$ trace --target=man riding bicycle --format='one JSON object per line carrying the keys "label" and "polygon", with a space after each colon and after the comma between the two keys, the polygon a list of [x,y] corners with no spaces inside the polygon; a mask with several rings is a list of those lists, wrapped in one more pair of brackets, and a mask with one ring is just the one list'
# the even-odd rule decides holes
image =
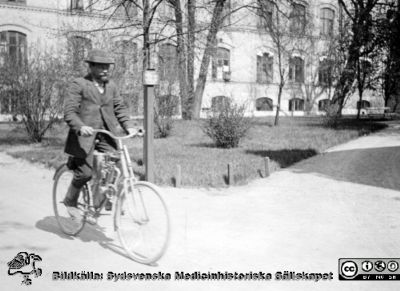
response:
{"label": "man riding bicycle", "polygon": [[[104,51],[95,49],[89,53],[88,57],[85,61],[89,66],[89,73],[84,77],[78,78],[72,81],[68,88],[65,100],[64,115],[64,119],[70,128],[65,146],[65,152],[70,155],[68,162],[68,167],[74,171],[74,175],[65,197],[64,203],[69,213],[72,217],[80,217],[81,213],[77,206],[79,195],[82,187],[91,179],[93,170],[93,151],[108,152],[116,150],[116,144],[114,140],[107,135],[99,133],[94,137],[93,129],[107,129],[116,135],[117,129],[117,121],[128,134],[135,132],[133,121],[129,118],[128,110],[119,94],[116,84],[108,78],[110,65],[114,63],[113,59]],[[95,208],[101,204],[100,197],[94,196],[94,204]]]}

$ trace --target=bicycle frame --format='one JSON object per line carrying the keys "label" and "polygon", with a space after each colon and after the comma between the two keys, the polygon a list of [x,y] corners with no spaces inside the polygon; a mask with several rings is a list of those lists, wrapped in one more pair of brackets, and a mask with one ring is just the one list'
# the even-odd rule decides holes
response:
{"label": "bicycle frame", "polygon": [[[116,194],[115,198],[119,200],[123,199],[125,197],[122,197],[123,193],[129,193],[129,189],[134,189],[134,183],[136,182],[136,178],[133,169],[133,165],[126,145],[123,144],[122,140],[138,135],[142,134],[142,132],[131,134],[126,136],[118,137],[114,135],[110,132],[105,130],[97,129],[99,130],[94,130],[94,133],[103,133],[108,135],[112,138],[117,141],[117,151],[121,165],[121,170],[114,164],[114,171],[116,171],[116,176],[113,184],[109,183],[105,186],[113,188]],[[134,209],[127,209],[130,211],[135,222],[139,224],[143,224],[149,221],[147,211],[141,194],[139,192],[138,195],[132,195]],[[118,184],[121,183],[120,179],[122,176],[122,182],[123,188],[118,190]],[[102,207],[99,207],[99,213]],[[132,204],[126,203],[130,206]],[[112,198],[111,196],[106,198]]]}

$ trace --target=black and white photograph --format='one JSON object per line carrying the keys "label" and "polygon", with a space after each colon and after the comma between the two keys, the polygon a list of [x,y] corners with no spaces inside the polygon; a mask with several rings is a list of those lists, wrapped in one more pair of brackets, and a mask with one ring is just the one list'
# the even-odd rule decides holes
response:
{"label": "black and white photograph", "polygon": [[0,0],[0,290],[22,290],[230,290],[305,290],[393,291],[400,289],[400,86],[400,0]]}

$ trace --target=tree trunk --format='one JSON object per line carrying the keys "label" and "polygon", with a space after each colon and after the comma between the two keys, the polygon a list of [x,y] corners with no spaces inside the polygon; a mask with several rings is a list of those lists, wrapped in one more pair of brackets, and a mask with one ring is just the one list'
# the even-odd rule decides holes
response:
{"label": "tree trunk", "polygon": [[280,104],[281,106],[281,98],[284,85],[283,81],[282,83],[281,81],[279,85],[278,96],[278,102],[276,110],[275,120],[274,122],[274,126],[278,126],[279,124]]}
{"label": "tree trunk", "polygon": [[362,88],[361,91],[359,89],[359,105],[357,109],[357,117],[355,118],[360,119],[361,105],[361,103],[363,98],[363,94],[362,90],[363,92]]}
{"label": "tree trunk", "polygon": [[187,4],[188,14],[188,39],[187,44],[188,42],[187,49],[187,95],[186,114],[187,114],[186,118],[191,120],[192,116],[191,109],[195,98],[194,95],[195,94],[194,89],[194,71],[195,49],[194,51],[195,45],[195,37],[196,21],[195,8],[196,4],[196,0],[188,0]]}
{"label": "tree trunk", "polygon": [[149,68],[150,60],[150,54],[149,56],[150,49],[149,32],[150,28],[149,19],[149,8],[150,8],[148,0],[144,0],[143,3],[143,49],[142,47],[143,57],[142,63],[143,67],[142,70],[143,72],[147,69]]}
{"label": "tree trunk", "polygon": [[182,118],[187,119],[187,97],[188,95],[187,90],[186,67],[186,58],[184,42],[183,37],[183,20],[181,7],[180,0],[170,0],[171,4],[173,4],[175,9],[175,21],[177,36],[177,47],[178,69],[178,73],[180,93],[181,109],[182,114]]}
{"label": "tree trunk", "polygon": [[220,26],[221,20],[221,16],[223,9],[224,4],[226,0],[217,0],[213,11],[212,19],[207,37],[206,45],[202,59],[199,75],[197,81],[195,93],[195,97],[192,108],[192,116],[197,119],[200,118],[200,113],[203,95],[207,78],[208,69],[210,61],[211,56],[213,52],[217,34]]}

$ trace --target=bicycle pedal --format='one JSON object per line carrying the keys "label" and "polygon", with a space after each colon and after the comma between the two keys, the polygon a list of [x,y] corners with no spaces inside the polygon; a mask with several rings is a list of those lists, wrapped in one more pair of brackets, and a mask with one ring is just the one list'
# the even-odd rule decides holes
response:
{"label": "bicycle pedal", "polygon": [[105,205],[105,210],[107,211],[111,211],[112,209],[112,204],[110,200],[108,200]]}
{"label": "bicycle pedal", "polygon": [[90,216],[86,216],[86,222],[90,224],[91,225],[96,225],[97,223],[97,217],[89,215]]}

